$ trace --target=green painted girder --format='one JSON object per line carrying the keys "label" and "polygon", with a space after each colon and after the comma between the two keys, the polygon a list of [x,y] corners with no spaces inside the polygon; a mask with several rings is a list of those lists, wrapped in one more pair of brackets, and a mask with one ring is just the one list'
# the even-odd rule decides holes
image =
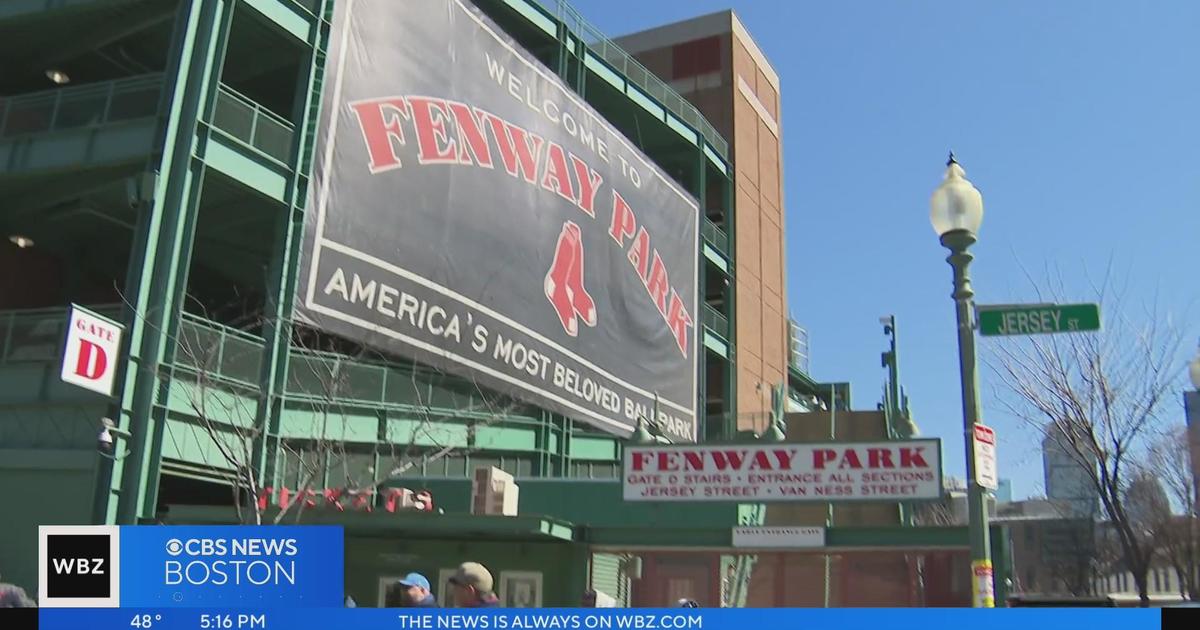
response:
{"label": "green painted girder", "polygon": [[[307,510],[299,522],[306,525],[336,525],[345,527],[347,535],[396,536],[407,538],[459,538],[497,540],[553,541],[570,542],[577,538],[577,527],[569,522],[548,517],[523,515],[507,516],[452,514],[434,514],[411,511],[372,513]],[[194,506],[169,506],[169,518],[172,523],[207,524],[236,523],[236,517],[233,508]],[[268,520],[273,515],[269,513],[263,516]]]}
{"label": "green painted girder", "polygon": [[34,134],[11,139],[0,140],[0,176],[70,170],[83,170],[147,159],[155,150],[159,127],[154,117],[141,120],[41,134]]}
{"label": "green painted girder", "polygon": [[[833,527],[826,530],[826,551],[905,548],[914,549],[955,548],[968,549],[968,527],[898,527]],[[732,526],[723,528],[712,527],[698,528],[660,528],[649,524],[645,526],[586,528],[582,540],[594,546],[636,548],[709,548],[732,549]],[[1003,526],[992,526],[993,537],[1003,537]]]}
{"label": "green painted girder", "polygon": [[123,5],[132,4],[141,0],[8,0],[0,3],[0,20],[19,19],[32,17],[51,12],[58,13],[70,10],[86,9],[94,7],[107,9]]}

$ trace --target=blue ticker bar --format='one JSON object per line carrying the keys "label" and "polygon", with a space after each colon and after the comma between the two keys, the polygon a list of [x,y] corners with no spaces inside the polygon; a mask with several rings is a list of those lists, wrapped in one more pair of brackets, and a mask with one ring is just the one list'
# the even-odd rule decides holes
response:
{"label": "blue ticker bar", "polygon": [[965,609],[509,609],[462,610],[335,608],[221,609],[160,608],[156,609],[41,609],[38,627],[43,630],[320,630],[350,628],[357,630],[515,630],[519,629],[608,630],[740,630],[746,628],[830,628],[838,630],[930,630],[953,627],[975,630],[1036,630],[1042,628],[1057,630],[1093,630],[1110,627],[1126,630],[1158,629],[1163,626],[1160,609],[1071,609],[1061,608],[981,610]]}

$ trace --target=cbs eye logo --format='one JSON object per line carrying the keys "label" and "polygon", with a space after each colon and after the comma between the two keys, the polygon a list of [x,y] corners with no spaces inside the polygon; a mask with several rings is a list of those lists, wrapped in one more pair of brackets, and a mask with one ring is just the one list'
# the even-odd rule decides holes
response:
{"label": "cbs eye logo", "polygon": [[119,528],[115,526],[39,526],[39,605],[46,608],[115,607],[119,606]]}
{"label": "cbs eye logo", "polygon": [[184,544],[178,539],[173,538],[167,542],[165,548],[168,555],[173,556],[179,556],[184,550]]}

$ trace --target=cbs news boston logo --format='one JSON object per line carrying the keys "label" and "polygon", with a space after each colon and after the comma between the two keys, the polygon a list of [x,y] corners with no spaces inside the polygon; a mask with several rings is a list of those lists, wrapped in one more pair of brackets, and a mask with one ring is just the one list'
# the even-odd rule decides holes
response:
{"label": "cbs news boston logo", "polygon": [[39,526],[39,606],[46,608],[96,608],[119,607],[119,587],[120,529],[116,526]]}

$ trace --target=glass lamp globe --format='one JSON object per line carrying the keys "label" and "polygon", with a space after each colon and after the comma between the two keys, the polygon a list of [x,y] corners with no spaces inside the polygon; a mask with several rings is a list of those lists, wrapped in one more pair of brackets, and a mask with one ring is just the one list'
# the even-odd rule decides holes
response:
{"label": "glass lamp globe", "polygon": [[949,232],[963,230],[973,235],[978,233],[983,217],[983,204],[981,194],[965,176],[965,172],[951,154],[942,183],[933,193],[930,202],[931,210],[930,217],[932,225],[936,233],[941,236]]}

